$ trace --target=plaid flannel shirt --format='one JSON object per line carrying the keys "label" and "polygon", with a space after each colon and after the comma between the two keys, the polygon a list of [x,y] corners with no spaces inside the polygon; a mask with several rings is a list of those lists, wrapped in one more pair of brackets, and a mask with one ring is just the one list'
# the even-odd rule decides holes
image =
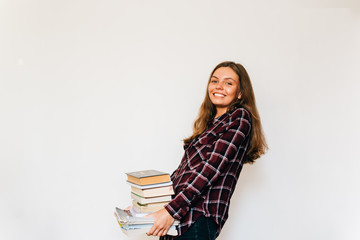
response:
{"label": "plaid flannel shirt", "polygon": [[[242,162],[249,144],[249,137],[251,129],[251,115],[245,108],[238,108],[223,115],[209,124],[208,128],[188,145],[184,145],[185,153],[178,168],[170,175],[174,185],[175,196],[171,202],[165,206],[166,210],[176,219],[181,221],[178,230],[180,235],[187,231],[190,226],[202,215],[209,217],[218,224],[217,237],[228,217],[228,212],[230,201],[232,195],[242,167]],[[169,239],[169,235],[167,237],[161,239]]]}

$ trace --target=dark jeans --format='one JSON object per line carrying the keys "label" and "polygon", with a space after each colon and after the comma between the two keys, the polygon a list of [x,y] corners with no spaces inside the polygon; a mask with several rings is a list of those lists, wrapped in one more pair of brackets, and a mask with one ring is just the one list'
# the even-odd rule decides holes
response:
{"label": "dark jeans", "polygon": [[214,220],[213,221],[212,219],[202,216],[197,219],[197,220],[183,235],[175,239],[178,240],[215,240],[217,228],[217,225]]}

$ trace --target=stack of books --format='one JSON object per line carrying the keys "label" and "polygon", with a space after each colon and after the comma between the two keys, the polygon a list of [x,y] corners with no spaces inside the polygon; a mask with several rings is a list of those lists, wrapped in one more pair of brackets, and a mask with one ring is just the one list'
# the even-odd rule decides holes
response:
{"label": "stack of books", "polygon": [[127,183],[131,186],[131,190],[132,206],[136,212],[141,213],[150,213],[158,211],[171,201],[172,197],[170,196],[174,194],[172,183],[169,174],[155,170],[146,170],[142,171],[126,173],[127,177]]}
{"label": "stack of books", "polygon": [[[116,207],[115,216],[123,232],[129,236],[134,236],[140,234],[144,234],[148,232],[154,223],[154,219],[145,216],[161,209],[168,203],[171,201],[171,197],[174,193],[171,180],[169,174],[155,170],[146,170],[142,171],[126,173],[127,177],[127,182],[131,187],[132,207],[128,210],[124,210]],[[174,221],[167,234],[175,236],[177,235],[176,227],[179,223],[178,221]]]}

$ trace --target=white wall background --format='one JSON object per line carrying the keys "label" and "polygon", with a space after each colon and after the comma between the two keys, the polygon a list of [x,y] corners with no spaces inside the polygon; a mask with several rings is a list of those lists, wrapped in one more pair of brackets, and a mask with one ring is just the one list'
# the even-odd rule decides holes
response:
{"label": "white wall background", "polygon": [[360,134],[360,11],[356,1],[214,1],[95,1],[75,0],[50,1],[0,0],[0,239],[9,240],[125,239],[112,215],[115,206],[125,207],[130,204],[129,188],[125,183],[125,172],[151,168],[173,172],[183,155],[181,139],[191,134],[191,126],[203,98],[207,79],[214,66],[225,59],[243,63],[251,76],[270,151],[255,164],[244,168],[232,201],[230,217],[218,239],[238,239],[299,240],[308,239],[351,240],[360,239],[360,164],[359,160]]}

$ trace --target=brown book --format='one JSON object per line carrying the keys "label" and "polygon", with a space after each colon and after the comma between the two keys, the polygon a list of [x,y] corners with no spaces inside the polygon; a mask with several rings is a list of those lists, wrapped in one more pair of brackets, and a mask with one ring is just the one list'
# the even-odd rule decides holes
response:
{"label": "brown book", "polygon": [[155,170],[143,170],[145,171],[141,171],[126,173],[128,181],[139,185],[144,185],[160,183],[167,182],[171,181],[170,176],[168,173],[162,172]]}

